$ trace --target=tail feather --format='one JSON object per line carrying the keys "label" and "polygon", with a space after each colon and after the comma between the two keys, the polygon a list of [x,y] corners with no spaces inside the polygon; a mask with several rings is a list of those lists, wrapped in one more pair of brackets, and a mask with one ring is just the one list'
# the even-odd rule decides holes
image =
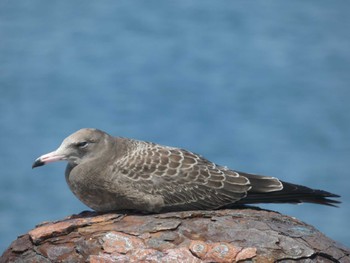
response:
{"label": "tail feather", "polygon": [[272,192],[263,192],[249,191],[246,197],[235,203],[238,204],[244,204],[267,203],[302,203],[304,202],[308,203],[312,203],[330,206],[337,207],[336,203],[337,204],[342,202],[330,198],[338,198],[341,196],[325,191],[321,190],[313,189],[303,186],[289,183],[281,181],[283,185],[283,189],[278,191]]}

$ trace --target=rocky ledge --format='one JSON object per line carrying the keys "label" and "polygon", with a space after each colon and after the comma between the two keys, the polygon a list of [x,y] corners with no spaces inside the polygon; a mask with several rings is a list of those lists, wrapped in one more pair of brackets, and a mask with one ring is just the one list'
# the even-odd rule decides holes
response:
{"label": "rocky ledge", "polygon": [[133,262],[280,262],[350,262],[349,250],[324,235],[313,227],[293,218],[275,212],[251,208],[230,210],[173,212],[171,213],[146,215],[86,212],[68,217],[56,222],[45,222],[13,242],[0,258],[0,262]]}

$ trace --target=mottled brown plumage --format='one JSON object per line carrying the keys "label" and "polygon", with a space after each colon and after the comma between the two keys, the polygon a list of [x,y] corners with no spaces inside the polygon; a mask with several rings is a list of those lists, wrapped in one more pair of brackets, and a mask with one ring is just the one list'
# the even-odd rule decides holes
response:
{"label": "mottled brown plumage", "polygon": [[314,190],[306,187],[283,182],[274,177],[254,175],[235,171],[211,162],[201,156],[183,149],[164,146],[152,143],[118,137],[113,137],[102,131],[95,129],[81,129],[65,139],[57,150],[38,158],[33,165],[33,168],[50,162],[67,159],[68,163],[65,174],[67,183],[74,194],[85,204],[96,211],[124,210],[128,209],[149,212],[154,212],[205,209],[216,209],[224,207],[231,207],[236,204],[263,203],[293,203],[308,202],[329,205],[333,205],[340,202],[329,198],[338,196],[322,190]]}

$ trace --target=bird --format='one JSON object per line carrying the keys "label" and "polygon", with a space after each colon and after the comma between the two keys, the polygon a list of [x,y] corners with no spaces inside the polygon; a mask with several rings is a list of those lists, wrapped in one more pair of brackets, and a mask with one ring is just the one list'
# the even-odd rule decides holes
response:
{"label": "bird", "polygon": [[65,179],[70,189],[79,200],[92,209],[98,212],[104,212],[124,210],[136,211],[143,213],[158,213],[174,211],[199,210],[211,210],[262,203],[312,203],[331,206],[336,206],[341,202],[334,199],[341,196],[332,193],[282,181],[274,177],[247,173],[233,170],[210,161],[202,156],[184,149],[162,145],[154,143],[121,137],[114,137],[101,130],[92,128],[83,128],[67,137],[55,151],[42,155],[33,162],[32,169],[52,162],[64,160],[68,162],[65,172]]}

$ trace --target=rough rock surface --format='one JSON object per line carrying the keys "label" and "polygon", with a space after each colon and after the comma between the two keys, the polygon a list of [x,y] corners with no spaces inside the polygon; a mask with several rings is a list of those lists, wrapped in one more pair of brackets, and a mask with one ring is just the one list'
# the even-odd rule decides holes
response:
{"label": "rough rock surface", "polygon": [[78,215],[74,215],[56,222],[47,222],[42,224],[14,241],[1,257],[0,262],[141,262],[275,262],[350,262],[349,250],[325,236],[313,227],[290,217],[275,212],[248,208],[231,210],[174,212],[162,214],[140,215],[110,213],[106,214],[100,214],[93,212],[84,212]]}

